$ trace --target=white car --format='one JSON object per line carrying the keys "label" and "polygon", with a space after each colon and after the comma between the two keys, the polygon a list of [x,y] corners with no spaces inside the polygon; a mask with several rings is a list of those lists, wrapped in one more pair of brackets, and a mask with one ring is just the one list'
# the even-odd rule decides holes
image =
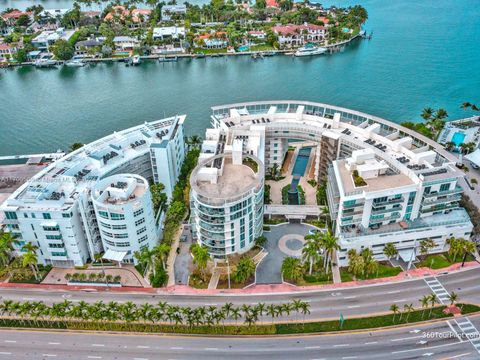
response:
{"label": "white car", "polygon": [[318,229],[312,229],[310,230],[309,231],[309,235],[314,235],[318,233],[320,233],[321,235],[322,231]]}

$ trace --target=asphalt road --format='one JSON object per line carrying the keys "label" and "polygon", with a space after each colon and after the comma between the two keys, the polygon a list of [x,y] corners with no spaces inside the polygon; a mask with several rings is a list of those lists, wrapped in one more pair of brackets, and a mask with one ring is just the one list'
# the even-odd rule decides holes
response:
{"label": "asphalt road", "polygon": [[[341,312],[345,317],[353,315],[363,315],[389,311],[389,307],[394,303],[401,307],[405,304],[413,303],[414,307],[419,307],[419,299],[424,295],[433,293],[423,279],[344,289],[313,291],[300,293],[277,294],[233,295],[222,294],[218,295],[171,295],[106,292],[93,292],[53,290],[38,290],[5,288],[0,290],[0,301],[4,299],[10,299],[18,301],[35,300],[49,303],[62,301],[66,299],[75,302],[83,301],[92,302],[100,300],[123,302],[132,301],[138,303],[166,301],[182,306],[216,305],[220,306],[227,302],[231,302],[237,305],[246,304],[254,305],[260,302],[269,303],[283,303],[291,299],[302,299],[311,303],[311,310],[310,319],[331,318],[338,318]],[[459,301],[476,303],[480,303],[480,268],[478,268],[436,277],[449,292],[454,291],[459,295]]]}
{"label": "asphalt road", "polygon": [[[214,337],[182,336],[140,335],[36,331],[0,330],[0,359],[99,359],[138,360],[169,359],[245,359],[249,358],[262,359],[339,359],[343,360],[364,359],[437,359],[450,360],[457,359],[464,360],[480,358],[479,352],[468,339],[461,337],[462,332],[456,324],[465,320],[461,318],[456,320],[443,321],[427,325],[406,327],[398,329],[347,334],[300,336],[254,337]],[[480,325],[480,317],[469,317],[476,328]]]}

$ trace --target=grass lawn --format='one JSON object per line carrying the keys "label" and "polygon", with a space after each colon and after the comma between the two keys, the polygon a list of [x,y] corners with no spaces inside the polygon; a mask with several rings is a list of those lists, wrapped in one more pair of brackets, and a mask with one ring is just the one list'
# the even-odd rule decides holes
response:
{"label": "grass lawn", "polygon": [[276,50],[275,48],[269,45],[265,44],[257,44],[259,45],[254,45],[250,47],[249,51],[261,51]]}
{"label": "grass lawn", "polygon": [[[397,275],[403,271],[400,267],[393,267],[387,264],[379,263],[378,270],[377,272],[368,276],[358,276],[356,280],[365,280],[379,278],[392,277]],[[347,268],[342,268],[340,269],[342,281],[343,282],[353,281],[353,275],[348,272]]]}
{"label": "grass lawn", "polygon": [[[241,289],[251,284],[253,284],[255,279],[253,274],[247,281],[246,281],[242,283],[237,283],[233,281],[232,276],[231,279],[230,288],[233,289]],[[221,275],[219,281],[217,285],[217,289],[228,289],[228,276],[226,275]]]}
{"label": "grass lawn", "polygon": [[308,269],[305,275],[304,273],[303,279],[297,282],[297,285],[316,285],[329,284],[333,283],[333,278],[331,273],[327,274],[323,272],[319,273],[312,273],[312,275],[308,275]]}
{"label": "grass lawn", "polygon": [[[463,260],[463,255],[457,255],[455,261],[447,252],[442,254],[436,254],[428,255],[422,259],[422,260],[415,264],[417,268],[424,267],[428,267],[432,269],[439,269],[444,268],[456,263],[461,263]],[[468,254],[465,261],[473,261],[474,259],[473,255]]]}
{"label": "grass lawn", "polygon": [[201,289],[207,289],[210,279],[210,278],[208,275],[205,281],[198,275],[192,273],[189,278],[189,283],[188,285],[194,288]]}

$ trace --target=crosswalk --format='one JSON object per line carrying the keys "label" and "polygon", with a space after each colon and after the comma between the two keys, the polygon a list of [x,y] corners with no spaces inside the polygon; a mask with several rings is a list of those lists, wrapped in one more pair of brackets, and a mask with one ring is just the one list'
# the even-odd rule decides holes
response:
{"label": "crosswalk", "polygon": [[462,335],[462,339],[467,340],[472,344],[479,354],[480,354],[480,343],[479,332],[469,319],[466,317],[461,319],[455,320],[455,321],[457,325],[461,330],[463,334]]}
{"label": "crosswalk", "polygon": [[433,277],[428,277],[424,278],[425,281],[430,288],[437,296],[441,303],[444,304],[449,302],[449,294],[447,291],[436,277],[432,276]]}
{"label": "crosswalk", "polygon": [[[454,321],[458,327],[461,331],[461,341],[469,340],[480,355],[480,341],[479,332],[477,329],[467,317],[459,319],[454,319]],[[448,304],[450,301],[448,292],[436,277],[433,276],[424,278],[425,282],[433,292],[435,294],[436,294],[441,304]]]}

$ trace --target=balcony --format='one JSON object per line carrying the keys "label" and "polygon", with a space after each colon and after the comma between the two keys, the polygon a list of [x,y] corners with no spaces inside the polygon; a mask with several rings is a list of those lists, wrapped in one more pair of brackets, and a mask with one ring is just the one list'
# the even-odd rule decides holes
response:
{"label": "balcony", "polygon": [[372,209],[372,214],[377,215],[375,214],[379,214],[393,212],[401,211],[403,207],[401,205],[400,207],[384,209],[376,210],[377,209]]}
{"label": "balcony", "polygon": [[399,213],[397,214],[393,214],[387,217],[380,218],[376,219],[370,219],[370,225],[375,224],[384,223],[382,222],[394,220],[400,218],[401,214]]}
{"label": "balcony", "polygon": [[438,198],[434,200],[426,199],[423,203],[422,205],[425,206],[430,206],[432,205],[446,203],[456,201],[460,201],[461,199],[461,195],[459,194],[454,194],[454,195],[439,199]]}
{"label": "balcony", "polygon": [[456,186],[454,189],[445,191],[439,192],[424,193],[423,196],[425,198],[429,198],[439,196],[441,196],[453,194],[458,194],[463,192],[463,188],[459,186]]}
{"label": "balcony", "polygon": [[457,203],[452,203],[447,205],[448,204],[437,206],[439,205],[426,209],[423,208],[419,211],[423,214],[438,211],[448,210],[451,209],[455,209],[459,207],[459,204]]}
{"label": "balcony", "polygon": [[376,201],[374,201],[372,206],[375,207],[388,205],[392,204],[403,203],[405,199],[402,197],[400,198],[388,199],[384,201],[374,202]]}

